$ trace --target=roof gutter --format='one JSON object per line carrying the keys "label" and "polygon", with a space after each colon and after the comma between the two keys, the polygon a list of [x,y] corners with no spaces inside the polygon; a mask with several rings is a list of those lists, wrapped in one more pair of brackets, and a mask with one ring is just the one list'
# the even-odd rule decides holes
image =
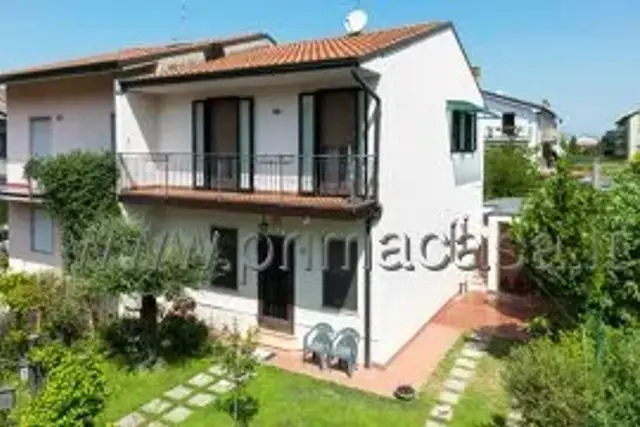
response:
{"label": "roof gutter", "polygon": [[[371,368],[371,296],[371,272],[372,264],[371,231],[374,222],[378,214],[376,209],[365,220],[365,255],[364,304],[364,364],[367,369]],[[379,158],[381,111],[381,99],[372,87],[366,82],[364,77],[360,73],[361,69],[355,66],[351,71],[352,75],[361,88],[375,101],[374,120],[374,144],[373,197],[376,204],[378,204],[379,162]],[[367,131],[369,129],[368,122],[366,128]]]}
{"label": "roof gutter", "polygon": [[7,83],[19,83],[42,79],[59,78],[80,74],[99,73],[114,71],[119,68],[119,63],[116,61],[111,61],[107,62],[101,62],[87,65],[73,66],[62,68],[58,68],[47,70],[40,70],[29,72],[24,72],[0,75],[0,84]]}
{"label": "roof gutter", "polygon": [[290,64],[273,65],[269,66],[212,72],[196,74],[173,75],[161,77],[137,78],[121,81],[121,85],[123,89],[153,86],[167,84],[172,84],[187,83],[208,80],[213,80],[244,77],[255,77],[260,76],[294,72],[313,71],[349,67],[359,64],[358,58],[346,58],[344,59],[335,59],[318,62],[318,61]]}

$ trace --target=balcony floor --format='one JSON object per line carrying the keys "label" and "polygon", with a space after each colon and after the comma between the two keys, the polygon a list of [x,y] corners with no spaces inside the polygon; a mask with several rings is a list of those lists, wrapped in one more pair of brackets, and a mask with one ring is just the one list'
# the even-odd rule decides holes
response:
{"label": "balcony floor", "polygon": [[323,218],[348,219],[356,219],[363,218],[375,212],[378,207],[375,201],[369,200],[352,200],[342,197],[314,196],[301,195],[293,193],[247,192],[204,190],[181,187],[163,187],[147,186],[124,189],[120,191],[120,197],[123,202],[147,204],[163,203],[180,207],[219,209],[240,212],[275,214],[289,216],[307,216]]}

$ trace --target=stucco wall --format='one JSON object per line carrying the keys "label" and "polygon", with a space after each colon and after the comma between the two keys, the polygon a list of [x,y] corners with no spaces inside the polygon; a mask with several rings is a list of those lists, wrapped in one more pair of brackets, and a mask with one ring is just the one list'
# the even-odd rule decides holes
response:
{"label": "stucco wall", "polygon": [[[515,126],[523,129],[523,135],[517,138],[521,141],[528,141],[529,147],[534,148],[540,141],[540,132],[536,115],[530,107],[521,106],[510,103],[504,102],[498,99],[487,96],[485,98],[487,110],[500,116],[495,118],[489,117],[482,118],[479,122],[481,131],[480,136],[486,139],[489,132],[489,128],[502,128],[502,113],[515,113]],[[498,133],[494,132],[493,140],[498,140],[502,139]]]}
{"label": "stucco wall", "polygon": [[[458,290],[458,283],[464,279],[464,274],[452,264],[440,271],[431,271],[420,265],[420,240],[429,233],[448,234],[450,223],[469,214],[471,224],[479,224],[481,217],[482,183],[481,177],[483,144],[479,137],[477,152],[470,154],[450,154],[450,133],[446,100],[464,100],[479,105],[483,105],[483,99],[453,32],[445,31],[402,51],[373,61],[365,66],[381,73],[376,89],[382,100],[382,129],[380,153],[380,196],[383,209],[381,219],[374,229],[372,239],[374,243],[373,257],[375,261],[372,276],[372,333],[382,339],[373,345],[373,353],[377,359],[386,361],[410,339]],[[378,242],[390,233],[405,234],[409,237],[414,270],[388,271],[381,267],[383,246]],[[438,264],[447,249],[435,243],[429,246],[428,259],[431,264]],[[389,257],[387,264],[403,259],[400,255]],[[397,247],[398,243],[392,243],[386,248]]]}
{"label": "stucco wall", "polygon": [[[296,241],[295,258],[295,287],[294,334],[301,347],[303,335],[317,322],[327,322],[335,328],[351,327],[363,333],[362,310],[364,306],[363,286],[364,274],[358,274],[358,312],[342,312],[322,307],[322,237],[332,233],[347,236],[353,232],[359,237],[360,261],[358,272],[362,272],[364,268],[364,225],[360,222],[345,222],[310,219],[305,225],[301,218],[283,218],[277,220],[267,215],[266,219],[270,224],[270,232],[280,233],[291,236],[296,232],[302,236]],[[141,219],[153,227],[155,234],[178,232],[188,240],[197,236],[208,238],[212,226],[229,227],[238,229],[238,258],[247,260],[247,265],[257,265],[257,251],[255,241],[249,242],[246,247],[241,243],[258,231],[258,225],[263,218],[259,215],[230,213],[212,210],[181,209],[158,206],[149,209],[130,205],[124,207],[131,217]],[[231,326],[234,320],[242,327],[256,326],[258,311],[258,273],[249,266],[246,270],[238,268],[238,291],[209,287],[190,292],[198,301],[198,314],[211,325],[220,326],[224,324]],[[312,264],[309,269],[309,256]]]}
{"label": "stucco wall", "polygon": [[34,271],[50,268],[56,268],[61,267],[60,241],[60,237],[57,225],[54,220],[54,251],[50,254],[39,253],[31,250],[31,209],[38,205],[18,202],[9,202],[9,218],[10,240],[9,260],[10,268],[17,270]]}
{"label": "stucco wall", "polygon": [[629,118],[627,123],[628,129],[627,134],[628,154],[630,160],[636,152],[640,151],[640,114],[635,114]]}

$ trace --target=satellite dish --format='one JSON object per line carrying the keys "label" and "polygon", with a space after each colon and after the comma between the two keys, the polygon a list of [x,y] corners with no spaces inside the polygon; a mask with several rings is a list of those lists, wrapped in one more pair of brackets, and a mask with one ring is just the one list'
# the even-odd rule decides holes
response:
{"label": "satellite dish", "polygon": [[363,30],[367,23],[368,18],[366,13],[360,9],[355,9],[349,13],[345,19],[344,25],[346,30],[349,35],[354,35],[359,33]]}

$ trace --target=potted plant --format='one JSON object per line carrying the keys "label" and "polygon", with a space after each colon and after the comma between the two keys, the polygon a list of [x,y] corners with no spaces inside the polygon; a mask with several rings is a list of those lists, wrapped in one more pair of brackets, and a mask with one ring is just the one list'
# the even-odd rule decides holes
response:
{"label": "potted plant", "polygon": [[399,400],[406,401],[410,401],[416,399],[416,390],[412,386],[408,385],[399,385],[394,392],[394,396]]}

